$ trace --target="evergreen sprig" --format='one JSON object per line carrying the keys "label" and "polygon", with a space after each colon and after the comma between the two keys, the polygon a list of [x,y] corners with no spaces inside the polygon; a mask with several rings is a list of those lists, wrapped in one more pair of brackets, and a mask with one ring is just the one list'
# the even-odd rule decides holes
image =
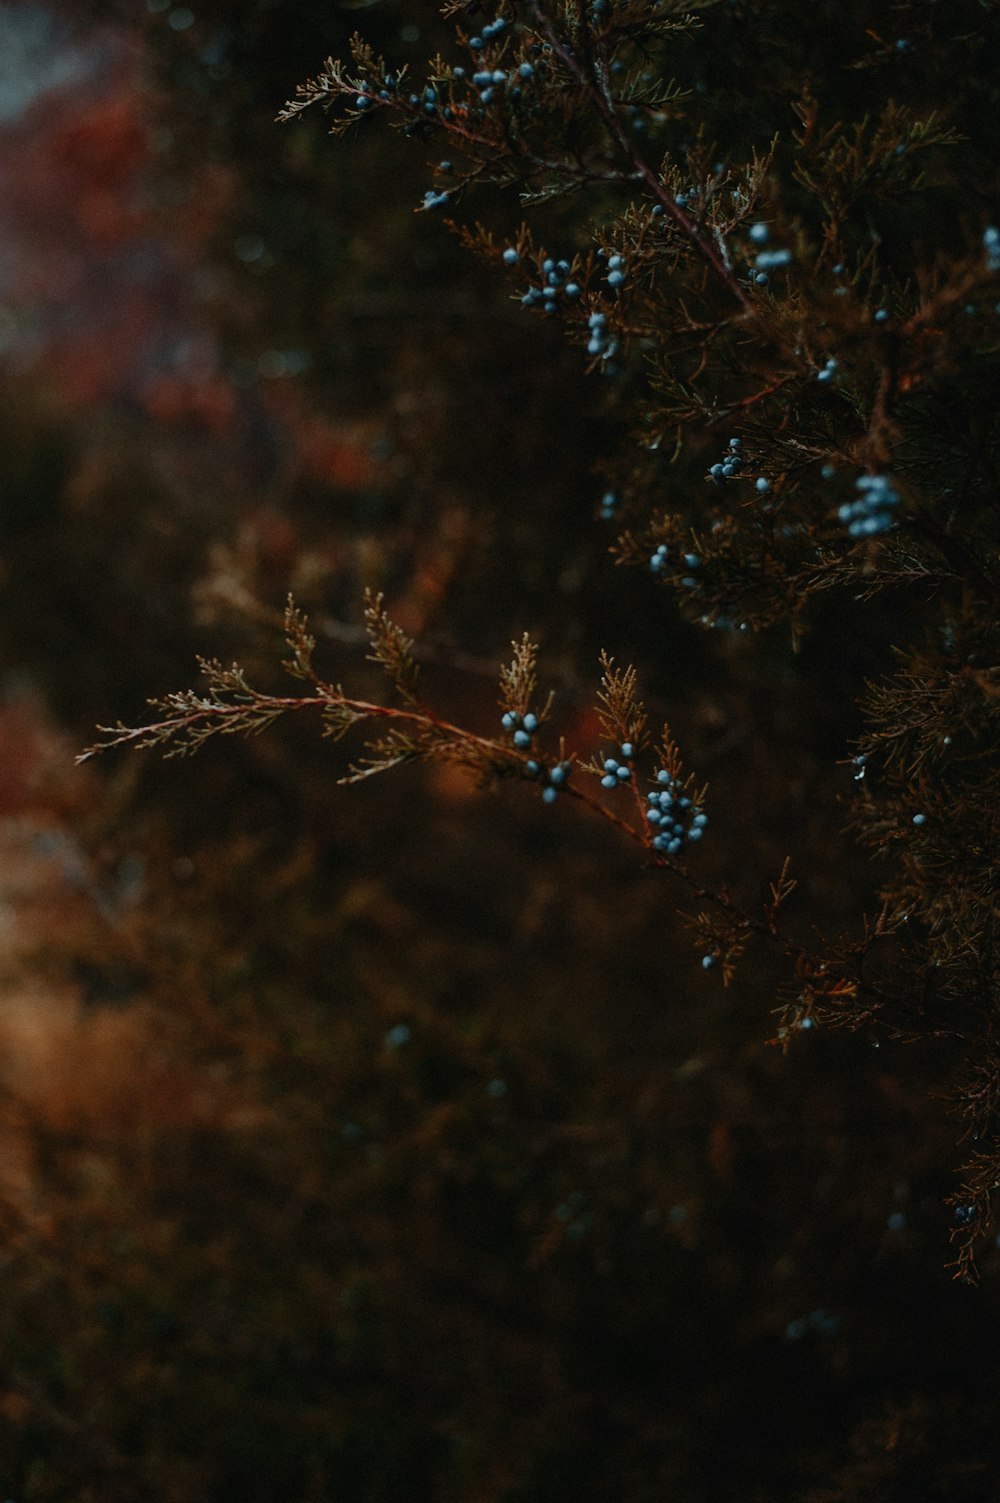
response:
{"label": "evergreen sprig", "polygon": [[[634,673],[604,659],[599,711],[610,751],[542,758],[531,745],[550,707],[535,709],[536,651],[525,637],[501,678],[501,705],[514,745],[446,726],[421,704],[412,646],[371,596],[365,609],[373,656],[392,679],[403,709],[357,702],[313,678],[304,622],[291,620],[292,672],[317,688],[312,700],[278,699],[253,691],[240,670],[204,662],[209,689],[156,701],[160,721],[105,731],[105,745],[163,746],[180,755],[218,733],[259,732],[289,709],[316,706],[337,735],[360,719],[392,720],[348,777],[444,755],[485,776],[533,778],[551,803],[562,791],[598,812],[687,882],[701,905],[691,925],[727,981],[750,938],[774,940],[791,963],[776,1041],[785,1047],[807,1026],[841,1027],[884,1038],[961,1038],[970,1060],[968,1109],[985,1135],[963,1174],[957,1235],[959,1272],[971,1276],[974,1244],[993,1226],[992,1189],[1000,1180],[1000,1067],[991,1041],[1000,1000],[997,905],[1000,655],[1000,423],[993,395],[1000,370],[1000,163],[966,154],[972,113],[956,95],[947,62],[972,43],[959,22],[907,2],[892,8],[892,24],[934,41],[901,79],[915,43],[843,24],[839,67],[858,82],[855,114],[829,101],[820,66],[804,78],[775,75],[798,128],[773,132],[687,74],[691,39],[733,36],[733,7],[629,0],[501,0],[491,11],[448,3],[458,60],[431,58],[425,84],[412,84],[355,37],[349,67],[333,60],[283,110],[285,120],[321,105],[339,132],[382,117],[413,138],[447,148],[420,207],[460,211],[473,191],[516,186],[525,206],[576,194],[582,210],[563,247],[545,249],[540,230],[526,224],[504,244],[480,225],[454,223],[467,246],[504,277],[526,315],[556,321],[606,386],[629,438],[603,466],[610,488],[600,515],[617,520],[616,560],[653,577],[690,621],[726,635],[785,625],[798,644],[822,594],[906,611],[919,624],[898,665],[867,688],[868,728],[852,758],[851,823],[880,864],[880,906],[857,934],[807,950],[777,927],[793,887],[785,871],[761,914],[743,913],[724,889],[708,893],[688,871],[687,844],[705,829],[702,798],[666,730],[658,768],[640,768],[646,727]],[[757,55],[781,58],[788,40],[780,9],[754,10]],[[613,806],[617,784],[629,785],[637,811],[628,819]],[[569,779],[574,768],[606,783],[605,799]]]}

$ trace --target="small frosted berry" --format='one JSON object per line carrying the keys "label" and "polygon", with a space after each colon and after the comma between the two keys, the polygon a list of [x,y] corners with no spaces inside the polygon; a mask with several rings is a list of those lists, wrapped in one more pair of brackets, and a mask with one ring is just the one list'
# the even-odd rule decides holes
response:
{"label": "small frosted berry", "polygon": [[704,955],[701,962],[702,968],[706,970],[713,968],[718,962],[718,956],[713,952]]}
{"label": "small frosted berry", "polygon": [[624,273],[619,270],[613,270],[608,274],[607,281],[609,286],[616,289],[622,286],[625,281]]}
{"label": "small frosted berry", "polygon": [[633,746],[631,742],[624,742],[621,747],[621,755],[627,759],[631,758],[633,754]]}
{"label": "small frosted berry", "polygon": [[529,748],[532,740],[532,736],[527,730],[519,729],[513,735],[514,744],[518,749],[525,750]]}
{"label": "small frosted berry", "polygon": [[770,237],[769,227],[761,221],[752,225],[748,233],[751,241],[756,245],[761,246],[766,244]]}
{"label": "small frosted berry", "polygon": [[520,258],[518,250],[514,247],[510,246],[503,251],[502,259],[504,263],[511,266],[515,265],[519,262]]}
{"label": "small frosted berry", "polygon": [[984,230],[982,240],[987,259],[987,269],[992,272],[1000,270],[1000,230],[995,226],[990,225]]}
{"label": "small frosted berry", "polygon": [[758,492],[764,493],[770,490],[770,481],[764,477],[758,477],[755,483],[755,487]]}
{"label": "small frosted berry", "polygon": [[926,823],[926,815],[922,813],[917,813],[912,818],[912,824],[916,826],[920,826]]}
{"label": "small frosted berry", "polygon": [[970,1224],[974,1221],[976,1214],[975,1206],[970,1204],[964,1204],[954,1206],[953,1216],[955,1223],[960,1226],[966,1226]]}
{"label": "small frosted berry", "polygon": [[778,268],[789,264],[792,259],[792,252],[786,248],[777,250],[761,252],[756,258],[754,263],[757,270],[766,271]]}
{"label": "small frosted berry", "polygon": [[538,728],[539,723],[536,715],[528,711],[523,718],[522,722],[524,730],[532,735]]}

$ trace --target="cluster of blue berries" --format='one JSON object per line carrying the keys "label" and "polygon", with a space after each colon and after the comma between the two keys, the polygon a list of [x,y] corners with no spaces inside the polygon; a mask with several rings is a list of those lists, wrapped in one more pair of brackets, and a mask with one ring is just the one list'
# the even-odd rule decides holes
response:
{"label": "cluster of blue berries", "polygon": [[697,199],[700,195],[700,190],[698,185],[693,185],[688,187],[683,191],[675,195],[674,200],[675,204],[682,209],[686,209],[690,206],[693,200]]}
{"label": "cluster of blue berries", "polygon": [[599,513],[601,520],[609,521],[614,519],[618,505],[618,497],[615,492],[609,490],[604,495],[601,500]]}
{"label": "cluster of blue berries", "polygon": [[987,269],[991,272],[1000,271],[1000,229],[994,226],[988,226],[983,233],[983,245],[987,260]]}
{"label": "cluster of blue berries", "polygon": [[502,34],[507,28],[509,24],[505,18],[499,17],[482,28],[481,34],[469,37],[469,49],[476,51],[482,50],[486,44]]}
{"label": "cluster of blue berries", "polygon": [[886,474],[866,475],[859,476],[856,482],[856,490],[860,493],[858,500],[842,505],[838,510],[839,520],[847,523],[849,536],[856,538],[871,537],[885,532],[893,526],[894,521],[893,512],[900,499],[889,478]]}
{"label": "cluster of blue berries", "polygon": [[[762,287],[768,285],[770,271],[790,264],[793,258],[791,250],[783,248],[770,250],[760,249],[754,260],[754,271],[753,280],[755,284]],[[756,247],[765,247],[770,239],[770,230],[766,224],[759,222],[751,226],[747,236]]]}
{"label": "cluster of blue berries", "polygon": [[[440,101],[437,89],[432,85],[427,85],[421,94],[412,93],[408,98],[408,103],[413,109],[418,110],[432,119],[438,115],[440,107]],[[453,118],[453,113],[448,107],[441,112],[444,119],[449,120]],[[411,124],[408,130],[412,134],[414,128]]]}
{"label": "cluster of blue berries", "polygon": [[609,334],[607,328],[607,316],[598,310],[589,314],[588,325],[590,336],[587,347],[587,353],[593,356],[599,355],[605,360],[610,359],[617,351],[617,343]]}
{"label": "cluster of blue berries", "polygon": [[825,383],[831,382],[838,368],[838,361],[833,357],[829,357],[818,372],[816,378],[818,382]]}
{"label": "cluster of blue berries", "polygon": [[[666,569],[670,555],[669,549],[666,544],[660,544],[650,558],[649,563],[651,571],[655,574],[660,574]],[[700,566],[701,560],[700,555],[690,552],[682,555],[683,562],[689,571],[696,569]],[[690,573],[682,577],[681,584],[688,588],[696,587],[698,580]]]}
{"label": "cluster of blue berries", "polygon": [[485,70],[476,71],[472,77],[472,83],[478,91],[481,104],[486,105],[490,104],[495,97],[498,88],[502,88],[508,83],[508,75],[504,69]]}
{"label": "cluster of blue berries", "polygon": [[968,1226],[976,1219],[976,1209],[974,1205],[970,1204],[963,1204],[954,1206],[953,1217],[957,1226]]}
{"label": "cluster of blue berries", "polygon": [[[545,313],[554,313],[557,309],[560,299],[564,298],[572,302],[580,297],[581,287],[576,281],[568,280],[571,268],[569,261],[547,258],[542,263],[541,272],[544,279],[542,287],[531,287],[521,298],[522,305],[529,308],[540,305]],[[507,247],[502,258],[507,265],[516,265],[520,255],[514,247]]]}
{"label": "cluster of blue berries", "polygon": [[501,717],[501,723],[504,729],[513,733],[514,745],[520,750],[527,750],[531,746],[533,735],[537,731],[539,723],[537,716],[530,712],[523,715],[513,711],[508,711]]}
{"label": "cluster of blue berries", "polygon": [[754,262],[755,272],[753,280],[757,286],[768,286],[769,279],[768,272],[789,264],[792,260],[792,253],[787,248],[769,251],[764,251],[757,255]]}
{"label": "cluster of blue berries", "polygon": [[527,772],[533,777],[544,777],[545,781],[542,791],[542,801],[547,804],[553,803],[556,799],[560,790],[567,784],[571,771],[571,763],[563,761],[548,769],[543,768],[541,764],[531,759],[525,764]]}
{"label": "cluster of blue berries", "polygon": [[632,776],[632,770],[629,764],[633,755],[633,746],[631,742],[623,742],[620,747],[619,755],[621,759],[610,757],[603,762],[604,772],[601,783],[604,788],[612,789],[630,781]]}
{"label": "cluster of blue berries", "polygon": [[[381,80],[377,88],[368,81],[362,81],[358,86],[359,91],[354,101],[355,108],[362,112],[368,111],[372,105],[380,102],[384,104],[400,98],[398,91],[399,78],[393,73],[387,73]],[[411,93],[406,101],[411,109],[431,119],[440,118],[447,122],[455,120],[455,111],[448,105],[442,105],[438,89],[433,85],[427,85],[421,94]],[[407,122],[404,132],[407,137],[425,134],[426,122],[419,119],[412,119]],[[464,70],[457,68],[454,72],[456,77],[464,77]]]}
{"label": "cluster of blue berries", "polygon": [[[499,68],[490,69],[482,66],[472,75],[471,82],[478,92],[480,103],[486,107],[496,98],[498,89],[508,88],[508,97],[514,101],[521,99],[522,85],[535,76],[536,68],[534,64],[524,61],[518,65],[516,73]],[[493,40],[502,34],[510,24],[504,17],[499,18],[483,27],[481,33],[469,38],[468,45],[473,53],[482,53]],[[465,67],[458,66],[452,69],[452,76],[457,80],[466,79]]]}
{"label": "cluster of blue berries", "polygon": [[717,484],[721,484],[724,478],[730,478],[738,474],[743,469],[743,461],[740,451],[742,447],[742,441],[738,438],[729,439],[728,450],[722,460],[710,466],[709,475]]}
{"label": "cluster of blue berries", "polygon": [[[560,789],[566,785],[571,772],[571,763],[562,761],[547,769],[539,762],[533,759],[525,762],[525,770],[531,778],[543,778],[542,800],[546,803],[554,802]],[[507,711],[501,718],[502,727],[511,733],[515,747],[519,750],[527,750],[531,747],[534,734],[538,730],[540,722],[534,713],[528,712],[523,715],[515,711]]]}
{"label": "cluster of blue berries", "polygon": [[676,779],[664,768],[657,773],[657,781],[662,787],[647,794],[649,806],[646,817],[649,823],[659,829],[652,842],[654,849],[671,856],[679,854],[685,842],[699,841],[708,822],[707,816],[684,794]]}
{"label": "cluster of blue berries", "polygon": [[616,290],[625,283],[625,274],[623,270],[624,262],[623,256],[619,254],[613,254],[608,259],[607,263],[608,269],[607,282],[609,287]]}

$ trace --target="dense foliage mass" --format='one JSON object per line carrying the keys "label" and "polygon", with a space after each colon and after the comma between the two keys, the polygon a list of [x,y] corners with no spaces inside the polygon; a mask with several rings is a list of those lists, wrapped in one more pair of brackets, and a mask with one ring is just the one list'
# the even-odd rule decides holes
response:
{"label": "dense foliage mass", "polygon": [[[71,732],[121,709],[98,743],[201,753],[191,765],[86,755],[30,838],[92,905],[43,963],[30,943],[3,959],[23,998],[9,1014],[8,1294],[2,1339],[12,1490],[26,1498],[723,1499],[987,1498],[996,1454],[997,1375],[971,1335],[996,1329],[997,1190],[1000,1185],[997,898],[1000,265],[998,14],[987,4],[676,4],[669,0],[445,4],[441,18],[378,5],[317,73],[305,13],[260,5],[240,25],[151,3],[146,31],[119,29],[120,98],[157,129],[116,121],[156,188],[115,227],[124,261],[144,238],[158,247],[145,362],[72,387],[58,329],[6,424],[23,456],[21,519],[0,542],[13,587],[5,649]],[[22,1021],[44,1005],[103,1080],[112,1051],[130,1063],[95,1093],[70,1084]],[[313,73],[272,126],[258,107],[295,69]],[[155,690],[210,641],[202,688]],[[513,640],[497,691],[487,660]],[[66,591],[91,614],[82,641]]]}

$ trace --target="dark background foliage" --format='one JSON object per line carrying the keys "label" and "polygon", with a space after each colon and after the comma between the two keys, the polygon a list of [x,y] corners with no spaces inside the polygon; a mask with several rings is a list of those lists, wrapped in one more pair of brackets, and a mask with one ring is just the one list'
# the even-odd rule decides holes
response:
{"label": "dark background foliage", "polygon": [[[331,143],[317,118],[277,127],[277,109],[361,24],[376,47],[417,67],[452,31],[409,0],[354,9],[272,0],[234,7],[209,0],[197,7],[2,5],[0,25],[25,86],[0,120],[0,200],[8,232],[2,275],[0,843],[1,1111],[0,1484],[17,1500],[468,1500],[970,1500],[996,1497],[996,1255],[985,1249],[978,1289],[949,1279],[949,1207],[956,1148],[951,1047],[816,1029],[787,1055],[769,1047],[780,963],[757,951],[728,990],[703,969],[676,910],[685,895],[606,830],[509,787],[483,798],[457,770],[417,769],[350,790],[334,787],[339,753],[304,723],[210,745],[190,764],[124,756],[73,768],[96,723],[141,715],[146,697],[190,680],[195,652],[239,660],[277,687],[281,612],[288,591],[312,614],[326,677],[377,693],[359,622],[363,587],[382,588],[396,619],[425,645],[428,690],[448,715],[493,733],[497,662],[525,629],[539,638],[561,730],[582,745],[599,734],[591,706],[599,648],[636,663],[654,712],[669,715],[690,766],[711,783],[711,835],[698,855],[701,878],[757,904],[789,851],[801,881],[788,920],[801,937],[859,926],[881,878],[847,832],[860,687],[920,625],[920,600],[817,598],[798,652],[780,625],[748,636],[703,632],[644,574],[616,567],[594,508],[624,424],[607,390],[555,328],[530,317],[434,217],[417,215],[430,147],[373,131]],[[894,37],[892,8],[822,4],[807,8],[720,6],[707,38],[690,42],[710,135],[729,151],[793,125],[787,101],[814,72],[838,83],[829,111],[855,117],[885,76],[847,69],[870,28]],[[995,71],[977,40],[987,9],[949,5],[947,37],[969,36],[954,167],[975,220],[996,105]],[[572,199],[535,216],[551,239],[581,240],[587,220]],[[896,97],[946,42],[931,4],[924,49],[891,75]],[[511,235],[522,215],[514,193],[475,205],[485,224]],[[888,209],[886,227],[905,247],[920,226]]]}

